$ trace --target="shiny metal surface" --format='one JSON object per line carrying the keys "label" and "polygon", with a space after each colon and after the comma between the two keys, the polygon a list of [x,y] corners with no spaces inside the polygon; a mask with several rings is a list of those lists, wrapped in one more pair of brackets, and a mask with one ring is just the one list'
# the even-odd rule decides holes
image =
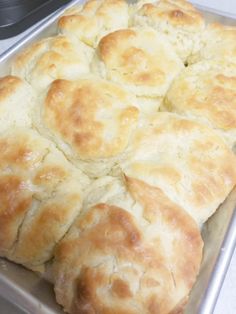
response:
{"label": "shiny metal surface", "polygon": [[18,307],[8,301],[1,296],[0,297],[0,312],[4,314],[4,313],[9,314],[27,314],[26,312],[22,310]]}
{"label": "shiny metal surface", "polygon": [[[213,313],[214,307],[230,262],[236,243],[236,187],[212,218],[205,224],[202,230],[202,235],[205,243],[204,250],[204,256],[199,277],[191,293],[189,301],[186,310],[186,314],[209,314]],[[63,312],[56,303],[51,284],[36,274],[20,266],[0,258],[0,294],[11,302],[16,304],[29,313],[38,314],[62,314]],[[0,75],[5,75],[9,73],[9,65],[14,55],[27,45],[43,37],[54,35],[56,31],[56,24],[55,22],[65,9],[76,4],[84,2],[80,0],[73,0],[70,4],[56,12],[38,25],[37,29],[35,29],[3,54],[0,57]],[[229,17],[216,14],[219,12],[209,12],[203,7],[197,6],[203,13],[208,22],[216,21],[229,25],[236,25],[236,20]]]}

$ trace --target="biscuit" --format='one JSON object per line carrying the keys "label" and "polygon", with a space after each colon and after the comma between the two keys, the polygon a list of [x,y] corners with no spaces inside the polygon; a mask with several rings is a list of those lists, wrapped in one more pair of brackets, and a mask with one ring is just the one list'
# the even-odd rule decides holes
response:
{"label": "biscuit", "polygon": [[9,128],[15,126],[19,126],[26,127],[31,125],[31,114],[34,107],[35,101],[35,96],[33,91],[29,84],[23,81],[19,78],[14,76],[8,76],[0,78],[0,132],[3,132]]}
{"label": "biscuit", "polygon": [[44,263],[52,257],[54,246],[64,235],[81,209],[82,199],[83,195],[82,191],[89,182],[86,176],[69,164],[63,155],[47,140],[39,136],[35,131],[29,129],[13,128],[0,135],[0,251],[0,255],[33,269],[42,269]]}
{"label": "biscuit", "polygon": [[135,98],[120,87],[107,81],[90,77],[90,78],[73,81],[59,80],[53,82],[42,105],[40,113],[36,112],[37,124],[41,133],[47,132],[48,136],[57,144],[72,161],[90,175],[95,176],[99,176],[105,173],[109,173],[112,166],[121,157],[127,146],[131,136],[136,126],[139,114],[139,110],[135,106]]}
{"label": "biscuit", "polygon": [[184,0],[162,0],[158,1],[152,0],[140,0],[136,5],[136,14],[134,15],[133,22],[134,25],[143,27],[145,26],[149,26],[156,30],[158,33],[162,33],[173,46],[174,49],[184,62],[186,61],[188,57],[200,49],[200,43],[201,35],[205,28],[205,23],[204,19],[198,10],[193,7],[195,6]]}
{"label": "biscuit", "polygon": [[216,23],[208,25],[205,31],[203,32],[200,45],[201,49],[188,59],[189,64],[199,62],[197,61],[206,60],[219,59],[219,61],[224,60],[229,63],[230,62],[236,63],[236,27],[232,26],[228,26]]}
{"label": "biscuit", "polygon": [[[53,268],[54,272],[55,290],[57,300],[68,313],[103,313],[136,314],[181,312],[187,300],[190,291],[198,273],[202,255],[202,240],[198,227],[192,218],[181,208],[169,200],[167,196],[159,189],[148,185],[141,181],[126,177],[126,184],[112,183],[117,179],[112,178],[106,182],[110,187],[114,184],[117,196],[111,199],[107,198],[106,203],[99,203],[83,212],[64,239],[60,243],[56,250]],[[119,199],[123,199],[123,206],[119,200]]]}
{"label": "biscuit", "polygon": [[70,39],[65,36],[57,36],[55,37],[47,38],[37,42],[28,47],[16,57],[12,64],[11,69],[12,74],[16,75],[24,79],[33,86],[36,90],[40,91],[48,87],[51,82],[57,79],[75,79],[80,78],[81,74],[88,73],[90,70],[89,64],[91,60],[93,52],[93,50],[78,40],[74,39]]}
{"label": "biscuit", "polygon": [[160,98],[164,96],[171,82],[184,66],[182,62],[162,35],[158,35],[155,31],[150,28],[142,29],[127,29],[119,30],[109,34],[101,39],[98,46],[97,53],[91,65],[92,70],[100,75],[104,78],[111,80],[121,85],[129,91],[140,97],[140,103],[144,102],[140,106],[144,112],[148,111],[148,101],[150,101],[151,111],[157,111],[160,104]]}
{"label": "biscuit", "polygon": [[122,163],[121,167],[126,175],[142,180],[161,189],[170,199],[183,208],[201,225],[213,214],[218,207],[225,199],[236,183],[236,158],[221,138],[211,129],[205,126],[172,113],[166,113],[162,112],[141,121],[130,146],[127,160]]}
{"label": "biscuit", "polygon": [[168,111],[172,111],[205,124],[219,131],[220,135],[224,137],[231,148],[236,143],[236,65],[221,62],[217,63],[214,61],[203,61],[188,67],[176,78],[168,92],[165,99],[164,106]]}
{"label": "biscuit", "polygon": [[64,16],[59,19],[58,27],[60,32],[69,36],[78,38],[85,43],[93,47],[96,47],[99,39],[108,33],[119,29],[128,27],[129,19],[129,9],[128,5],[125,0],[89,0],[83,6],[79,6],[70,10]]}

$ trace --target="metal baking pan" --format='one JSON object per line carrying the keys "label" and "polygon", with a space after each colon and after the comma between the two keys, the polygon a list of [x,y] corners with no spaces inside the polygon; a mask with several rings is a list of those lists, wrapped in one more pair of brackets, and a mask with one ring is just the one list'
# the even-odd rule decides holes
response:
{"label": "metal baking pan", "polygon": [[25,30],[53,12],[54,12],[60,7],[69,2],[70,0],[16,0],[0,0],[0,39],[5,39],[16,35]]}
{"label": "metal baking pan", "polygon": [[[202,230],[202,234],[204,241],[204,255],[200,272],[198,279],[191,293],[185,314],[209,314],[213,313],[215,304],[218,296],[232,256],[236,243],[236,187],[220,207],[216,213],[205,223]],[[0,258],[0,294],[11,302],[16,304],[29,313],[36,314],[62,314],[63,312],[59,305],[56,304],[52,285],[44,279],[39,277],[34,273],[16,264]],[[0,77],[9,73],[9,66],[13,57],[29,44],[41,38],[56,34],[56,20],[66,8],[85,1],[75,0],[61,9],[45,20],[35,29],[25,37],[0,56]],[[236,25],[236,20],[229,17],[213,13],[201,6],[197,6],[209,22],[219,22],[229,25]]]}

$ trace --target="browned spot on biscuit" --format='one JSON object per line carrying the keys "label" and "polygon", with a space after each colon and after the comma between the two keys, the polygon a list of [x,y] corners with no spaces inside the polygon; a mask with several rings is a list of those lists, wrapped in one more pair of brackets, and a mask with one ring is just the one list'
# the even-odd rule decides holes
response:
{"label": "browned spot on biscuit", "polygon": [[0,178],[0,241],[0,251],[9,249],[12,245],[16,239],[18,229],[32,201],[31,192],[27,188],[26,183],[19,177],[15,175],[2,175]]}
{"label": "browned spot on biscuit", "polygon": [[133,296],[132,292],[130,290],[129,285],[126,281],[119,279],[115,279],[112,284],[112,291],[115,295],[121,299],[130,298]]}

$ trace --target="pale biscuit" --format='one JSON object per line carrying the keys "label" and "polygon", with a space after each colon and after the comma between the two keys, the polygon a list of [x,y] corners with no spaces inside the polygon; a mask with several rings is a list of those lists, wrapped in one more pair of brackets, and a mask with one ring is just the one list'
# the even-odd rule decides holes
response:
{"label": "pale biscuit", "polygon": [[158,33],[162,33],[173,46],[173,47],[182,60],[186,61],[188,57],[200,49],[200,43],[201,35],[205,28],[205,22],[200,12],[190,3],[184,0],[162,0],[158,1],[152,0],[140,0],[136,5],[136,13],[133,19],[133,24],[142,27],[147,25],[155,29]]}
{"label": "pale biscuit", "polygon": [[137,130],[130,146],[130,157],[123,163],[122,168],[125,174],[144,181],[163,190],[169,198],[178,204],[187,211],[196,221],[200,225],[208,219],[225,199],[236,183],[236,158],[221,138],[211,129],[205,126],[172,113],[158,113],[141,122]]}
{"label": "pale biscuit", "polygon": [[152,28],[145,28],[143,29],[123,29],[109,34],[101,39],[98,46],[97,53],[91,65],[93,71],[105,78],[120,84],[129,91],[140,97],[140,103],[144,100],[144,105],[140,104],[143,109],[144,112],[148,110],[148,102],[150,99],[151,105],[151,111],[157,111],[160,104],[160,98],[164,96],[171,82],[184,66],[182,62],[175,53],[170,45],[162,36],[157,34]]}
{"label": "pale biscuit", "polygon": [[110,171],[112,166],[120,159],[130,140],[130,138],[136,126],[139,114],[139,110],[135,106],[135,98],[120,87],[107,81],[90,77],[90,78],[73,81],[59,80],[53,82],[41,107],[40,113],[35,112],[38,126],[40,131],[51,138],[75,164],[92,176],[99,176]]}
{"label": "pale biscuit", "polygon": [[181,74],[173,83],[166,96],[164,104],[164,109],[178,113],[187,117],[208,125],[213,128],[219,131],[220,135],[224,137],[227,143],[232,147],[236,142],[236,65],[225,63],[227,62],[202,61],[186,68]]}
{"label": "pale biscuit", "polygon": [[45,88],[53,81],[57,79],[75,79],[80,78],[81,74],[88,73],[90,69],[89,65],[93,54],[93,50],[78,40],[69,38],[65,36],[57,36],[55,37],[47,38],[37,42],[28,47],[19,54],[13,61],[11,68],[12,74],[22,77],[36,89],[40,91]]}
{"label": "pale biscuit", "polygon": [[128,5],[125,0],[89,0],[83,6],[81,5],[72,9],[65,13],[65,16],[61,17],[58,24],[59,31],[66,35],[78,38],[85,43],[95,48],[100,38],[104,36],[110,32],[123,28],[127,28],[129,23],[129,9]]}
{"label": "pale biscuit", "polygon": [[105,203],[99,203],[83,212],[70,231],[57,247],[53,266],[54,272],[55,289],[57,300],[68,313],[95,313],[144,314],[157,313],[161,314],[182,312],[190,291],[198,273],[202,255],[202,240],[198,227],[192,218],[181,208],[169,200],[167,196],[159,189],[148,185],[141,181],[126,177],[126,184],[116,182],[115,178],[101,178],[107,182],[103,188],[110,195],[111,190],[117,194],[110,197],[103,196]]}
{"label": "pale biscuit", "polygon": [[36,269],[43,269],[43,264],[52,257],[54,246],[64,235],[81,209],[83,190],[89,183],[87,177],[68,163],[63,154],[58,151],[52,143],[41,137],[35,131],[28,129],[14,128],[0,135],[0,248],[0,255],[8,258],[29,268]]}
{"label": "pale biscuit", "polygon": [[217,59],[226,61],[236,63],[236,27],[232,26],[228,26],[216,23],[208,25],[205,31],[202,35],[201,40],[201,48],[198,52],[188,59],[189,63],[195,63],[201,60],[208,60]]}
{"label": "pale biscuit", "polygon": [[0,132],[4,131],[11,127],[18,126],[31,126],[31,114],[35,104],[35,96],[33,91],[29,84],[23,81],[19,78],[14,76],[8,76],[0,78]]}

